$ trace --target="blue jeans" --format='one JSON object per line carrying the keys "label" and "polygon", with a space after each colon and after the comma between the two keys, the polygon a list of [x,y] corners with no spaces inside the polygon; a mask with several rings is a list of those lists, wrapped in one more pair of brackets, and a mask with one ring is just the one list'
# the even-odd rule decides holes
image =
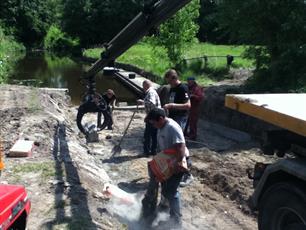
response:
{"label": "blue jeans", "polygon": [[169,178],[169,179],[162,183],[161,184],[162,190],[161,192],[164,197],[169,201],[170,211],[170,218],[172,218],[178,225],[181,221],[181,215],[182,217],[180,210],[181,208],[180,195],[178,190],[181,179],[182,179],[183,173],[177,173],[179,174],[175,174]]}
{"label": "blue jeans", "polygon": [[[108,105],[107,109],[107,113],[110,115],[111,119],[108,124],[108,126],[107,124],[108,129],[112,129],[113,121],[111,109]],[[102,113],[100,112],[98,112],[97,119],[97,125],[98,129],[102,124],[101,123]]]}
{"label": "blue jeans", "polygon": [[183,131],[184,133],[184,129],[185,130],[188,119],[188,115],[184,115],[186,116],[176,116],[170,117],[177,122],[179,124]]}
{"label": "blue jeans", "polygon": [[[170,178],[164,182],[161,183],[162,192],[161,190],[161,192],[164,197],[169,201],[170,209],[170,218],[174,220],[178,225],[181,221],[180,203],[180,199],[179,190],[178,192],[179,185],[183,175],[183,173],[178,173],[173,175]],[[157,197],[159,184],[156,180],[153,173],[150,168],[151,167],[148,167],[149,175],[150,178],[148,186],[143,203],[143,208],[145,208],[144,201],[146,202],[150,202],[149,208],[150,207],[150,212],[154,212],[156,207],[157,201]],[[149,210],[145,210],[143,211],[147,211]]]}
{"label": "blue jeans", "polygon": [[153,125],[148,122],[146,122],[146,124],[144,134],[144,153],[146,154],[150,154],[154,155],[156,154],[157,144],[157,130]]}

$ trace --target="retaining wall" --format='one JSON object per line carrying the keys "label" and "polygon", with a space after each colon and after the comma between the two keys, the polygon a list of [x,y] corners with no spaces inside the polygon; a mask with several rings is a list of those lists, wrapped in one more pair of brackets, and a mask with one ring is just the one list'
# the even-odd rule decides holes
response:
{"label": "retaining wall", "polygon": [[229,86],[223,85],[221,86],[212,86],[205,89],[205,97],[201,105],[201,109],[200,116],[202,119],[206,119],[212,122],[221,124],[225,126],[247,132],[256,137],[261,137],[263,130],[269,130],[277,128],[272,125],[253,117],[241,113],[228,108],[224,106],[226,94],[235,94],[244,93],[239,86]]}

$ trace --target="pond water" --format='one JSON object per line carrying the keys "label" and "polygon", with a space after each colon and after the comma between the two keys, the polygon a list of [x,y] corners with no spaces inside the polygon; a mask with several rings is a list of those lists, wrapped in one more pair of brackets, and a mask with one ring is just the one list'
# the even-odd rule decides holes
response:
{"label": "pond water", "polygon": [[[9,84],[17,84],[30,85],[39,87],[62,88],[68,88],[73,105],[80,105],[81,98],[85,91],[85,86],[83,81],[80,81],[82,74],[90,66],[78,63],[67,57],[58,57],[41,52],[32,52],[26,54],[25,57],[19,60],[12,75],[10,77]],[[113,89],[115,92],[117,97],[117,101],[132,103],[136,101],[136,96],[129,90],[122,85],[111,76],[105,76],[100,73],[96,75],[96,86],[98,92],[102,93],[109,88]]]}

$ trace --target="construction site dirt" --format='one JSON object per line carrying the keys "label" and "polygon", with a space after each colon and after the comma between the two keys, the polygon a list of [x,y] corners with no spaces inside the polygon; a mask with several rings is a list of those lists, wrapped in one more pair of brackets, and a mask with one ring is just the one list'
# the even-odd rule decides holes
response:
{"label": "construction site dirt", "polygon": [[[23,184],[27,189],[32,206],[27,229],[144,229],[139,219],[142,198],[148,181],[147,162],[151,159],[142,155],[144,123],[144,111],[137,112],[124,140],[121,144],[122,151],[111,158],[111,150],[119,141],[133,111],[125,111],[117,110],[113,111],[114,125],[113,130],[103,130],[99,132],[99,142],[87,144],[84,135],[80,134],[76,125],[76,119],[77,107],[70,105],[69,97],[62,91],[49,90],[23,86],[1,85],[0,106],[0,135],[6,155],[18,139],[34,140],[35,146],[31,156],[20,158],[4,157],[5,168],[0,179],[0,183]],[[261,155],[258,143],[245,133],[241,133],[216,124],[212,125],[209,121],[201,120],[199,124],[198,142],[187,142],[191,155],[193,163],[191,170],[194,177],[193,183],[186,187],[180,189],[182,202],[183,228],[188,230],[197,229],[257,229],[256,212],[251,210],[249,206],[249,199],[253,191],[252,182],[247,176],[246,170],[253,167],[257,161],[273,161],[273,158]],[[133,203],[124,202],[104,194],[103,189],[107,183],[117,186],[134,197]],[[153,229],[163,229],[160,223],[168,218],[167,213],[160,213],[153,224]],[[96,123],[96,114],[91,114],[86,117],[87,122]],[[240,134],[243,138],[239,139]]]}

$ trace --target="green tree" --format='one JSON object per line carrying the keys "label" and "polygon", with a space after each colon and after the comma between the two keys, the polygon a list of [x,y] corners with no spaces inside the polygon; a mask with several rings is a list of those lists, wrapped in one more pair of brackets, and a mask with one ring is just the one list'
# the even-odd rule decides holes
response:
{"label": "green tree", "polygon": [[64,23],[63,22],[64,31],[75,37],[79,37],[83,47],[106,43],[114,37],[131,19],[135,17],[142,8],[142,0],[118,0],[114,1],[108,0],[78,0],[80,1],[72,0],[64,1],[63,19]]}
{"label": "green tree", "polygon": [[168,57],[173,65],[179,64],[183,57],[183,51],[189,43],[193,41],[198,31],[199,27],[196,21],[199,15],[200,1],[198,0],[192,0],[189,4],[175,14],[175,16],[165,22],[160,26],[158,34],[152,37],[152,42],[153,44],[162,46],[166,48]]}
{"label": "green tree", "polygon": [[68,36],[63,32],[62,33],[61,29],[54,25],[52,25],[49,29],[44,39],[44,48],[47,50],[52,51],[58,53],[65,53],[69,52],[75,54],[80,54],[79,40],[78,39],[74,39]]}
{"label": "green tree", "polygon": [[197,36],[200,41],[203,42],[208,42],[216,44],[226,44],[230,42],[229,38],[227,33],[221,29],[219,25],[217,20],[218,14],[217,15],[218,10],[219,0],[201,0],[200,3],[200,8],[198,22],[200,28]]}
{"label": "green tree", "polygon": [[56,23],[58,20],[57,16],[60,14],[57,11],[60,9],[56,6],[60,6],[61,0],[0,0],[0,17],[8,31],[16,36],[18,40],[22,42],[28,46],[34,46],[32,45],[40,46],[48,28],[49,28],[52,23]]}
{"label": "green tree", "polygon": [[306,86],[306,67],[305,63],[306,57],[306,2],[303,0],[247,0],[223,0],[220,6],[220,14],[218,18],[221,26],[228,31],[232,38],[242,43],[253,44],[246,52],[247,57],[255,58],[256,69],[254,73],[254,77],[251,81],[259,89],[263,90],[286,91],[293,89],[300,89]]}
{"label": "green tree", "polygon": [[68,33],[69,35],[80,38],[82,44],[92,39],[91,38],[92,34],[90,33],[90,29],[89,29],[92,25],[89,24],[90,14],[92,11],[91,1],[89,0],[77,0],[79,1],[71,0],[66,0],[68,1],[64,1],[63,8],[63,25],[64,31]]}

